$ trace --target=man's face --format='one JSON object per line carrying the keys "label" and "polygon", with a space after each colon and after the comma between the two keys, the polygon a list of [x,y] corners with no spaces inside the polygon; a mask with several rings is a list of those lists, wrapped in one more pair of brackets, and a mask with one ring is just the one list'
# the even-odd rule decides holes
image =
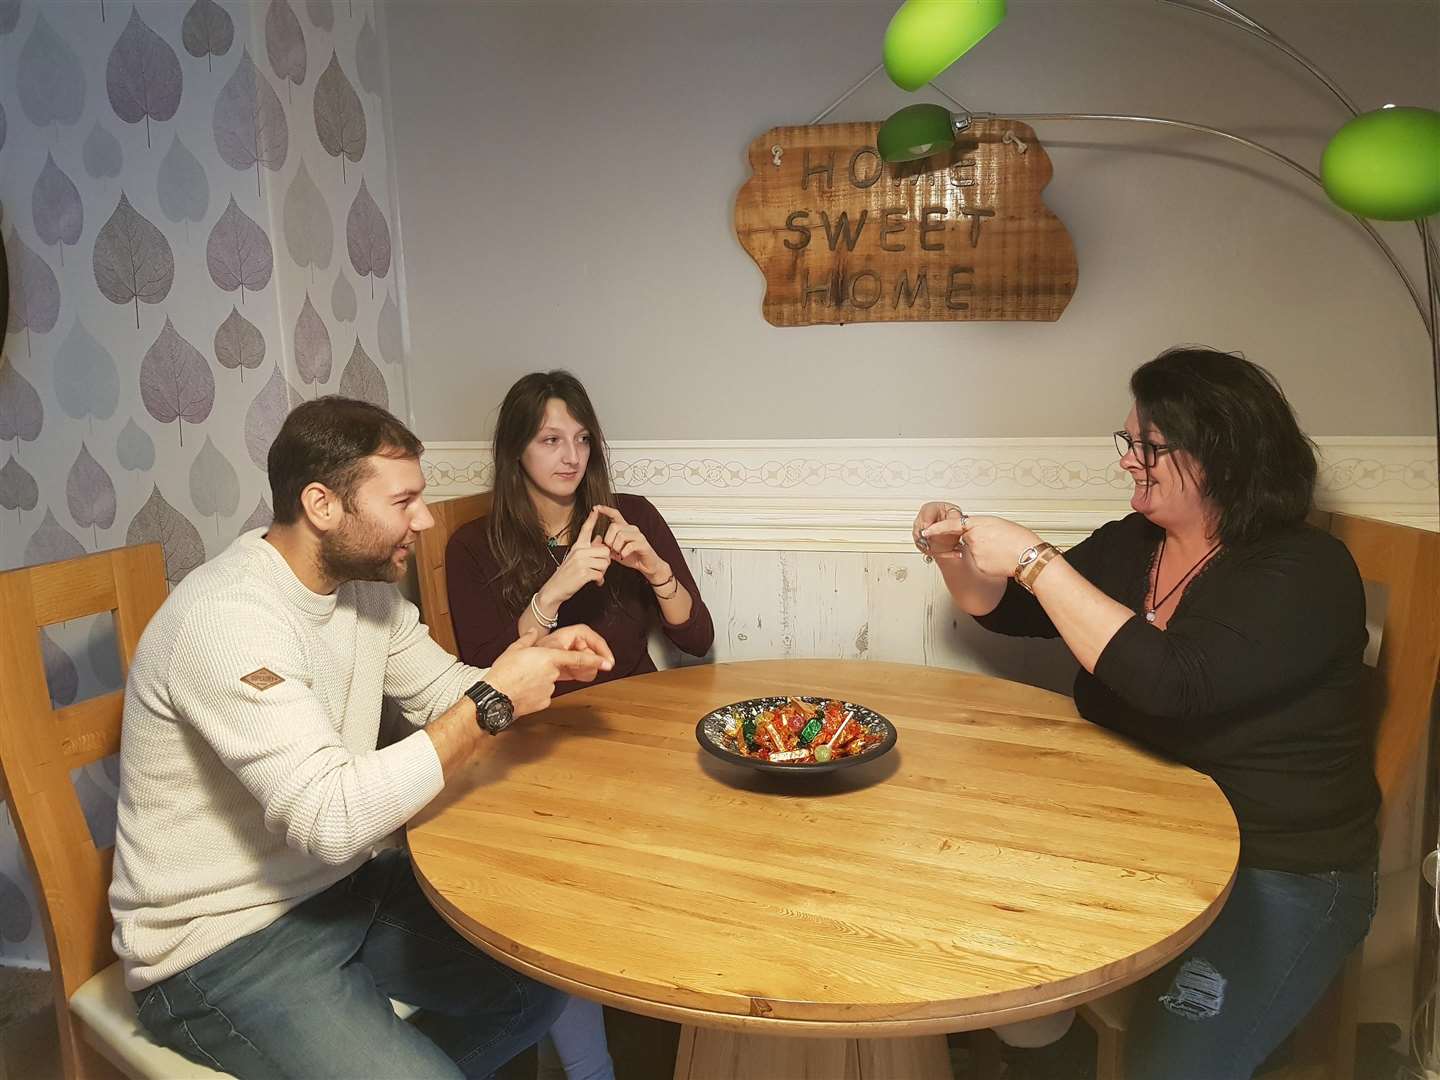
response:
{"label": "man's face", "polygon": [[418,459],[372,455],[366,459],[367,472],[355,490],[353,511],[344,512],[340,525],[322,535],[321,560],[323,571],[337,583],[352,580],[396,582],[404,576],[411,550],[419,533],[431,527],[435,522],[423,498],[425,483]]}

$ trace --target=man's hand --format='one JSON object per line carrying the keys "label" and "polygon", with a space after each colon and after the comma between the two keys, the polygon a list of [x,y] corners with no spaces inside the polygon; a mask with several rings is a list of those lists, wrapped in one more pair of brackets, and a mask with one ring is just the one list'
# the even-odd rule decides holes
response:
{"label": "man's hand", "polygon": [[[598,671],[613,666],[613,658],[590,649],[543,647],[537,645],[538,631],[527,631],[499,656],[486,675],[486,682],[510,698],[517,716],[532,714],[550,706],[556,680],[591,681]],[[553,638],[568,631],[583,630],[585,635],[571,635],[574,639],[604,642],[585,627],[572,627],[549,636]]]}
{"label": "man's hand", "polygon": [[[574,652],[592,653],[601,657],[600,672],[613,669],[614,659],[612,651],[601,635],[586,625],[578,624],[560,629],[538,640],[534,645],[538,648]],[[565,677],[581,681],[592,681],[597,671],[587,669],[583,672]]]}

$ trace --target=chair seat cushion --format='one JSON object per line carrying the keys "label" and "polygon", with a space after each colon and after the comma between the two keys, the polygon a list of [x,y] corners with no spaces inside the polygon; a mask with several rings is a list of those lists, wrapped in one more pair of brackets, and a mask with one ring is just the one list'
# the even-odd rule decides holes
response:
{"label": "chair seat cushion", "polygon": [[[190,1061],[180,1054],[158,1044],[139,1026],[133,997],[125,987],[123,965],[118,962],[106,968],[79,987],[69,1000],[70,1012],[81,1020],[81,1033],[89,1044],[130,1077],[172,1080],[213,1080],[227,1075]],[[406,1020],[417,1011],[413,1006],[391,1001],[397,1016]]]}

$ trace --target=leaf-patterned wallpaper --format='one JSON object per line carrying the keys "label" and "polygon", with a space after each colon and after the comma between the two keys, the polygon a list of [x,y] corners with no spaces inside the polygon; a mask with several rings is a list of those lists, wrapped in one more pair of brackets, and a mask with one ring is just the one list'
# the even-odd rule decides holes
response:
{"label": "leaf-patterned wallpaper", "polygon": [[[372,0],[78,0],[0,0],[0,233],[9,261],[10,306],[0,364],[0,570],[148,540],[161,542],[172,585],[239,534],[270,520],[264,456],[287,411],[300,400],[329,392],[353,393],[404,413],[402,295],[395,280],[380,41]],[[119,685],[119,666],[105,619],[50,627],[40,640],[53,699],[65,705]],[[6,808],[0,803],[0,963],[41,964],[47,958],[32,889]],[[96,836],[113,836],[116,763],[108,760],[76,773],[76,786]]]}

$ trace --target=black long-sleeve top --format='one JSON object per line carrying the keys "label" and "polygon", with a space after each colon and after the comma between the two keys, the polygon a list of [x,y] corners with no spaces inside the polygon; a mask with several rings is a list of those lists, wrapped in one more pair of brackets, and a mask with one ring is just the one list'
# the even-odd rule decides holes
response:
{"label": "black long-sleeve top", "polygon": [[[1365,866],[1376,855],[1379,794],[1373,771],[1372,732],[1364,706],[1371,679],[1362,659],[1367,640],[1363,583],[1345,546],[1327,533],[1305,526],[1275,532],[1255,542],[1224,548],[1188,586],[1163,632],[1138,614],[1121,626],[1098,658],[1093,674],[1080,670],[1073,693],[1080,715],[1211,776],[1228,798],[1240,827],[1242,865],[1304,873]],[[1106,525],[1064,554],[1067,561],[1097,588],[1138,613],[1143,610],[1150,572],[1162,531],[1138,513]],[[1037,600],[1011,581],[995,610],[977,620],[988,629],[1014,636],[1056,637],[1059,633]]]}
{"label": "black long-sleeve top", "polygon": [[[671,530],[655,506],[639,495],[616,494],[615,506],[630,524],[637,526],[692,598],[692,611],[684,624],[666,624],[653,589],[638,572],[613,562],[607,571],[605,588],[590,582],[560,606],[557,616],[560,627],[585,623],[604,637],[616,659],[612,670],[599,673],[594,682],[599,683],[657,670],[646,646],[650,627],[657,624],[676,647],[693,656],[704,656],[714,641],[713,619]],[[451,615],[460,657],[468,664],[487,667],[518,637],[518,612],[510,613],[501,596],[498,564],[491,550],[483,518],[459,528],[450,539],[446,552],[447,585]],[[555,685],[557,697],[591,684],[563,680]],[[564,560],[570,546],[553,548],[556,562]]]}

